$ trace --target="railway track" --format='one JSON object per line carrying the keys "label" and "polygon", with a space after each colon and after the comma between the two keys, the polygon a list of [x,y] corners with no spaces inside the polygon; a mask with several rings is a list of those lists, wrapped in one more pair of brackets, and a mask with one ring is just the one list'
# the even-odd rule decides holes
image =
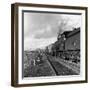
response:
{"label": "railway track", "polygon": [[64,75],[77,75],[77,73],[76,73],[70,69],[66,67],[60,63],[56,61],[55,60],[52,56],[46,54],[47,58],[55,72],[57,76]]}

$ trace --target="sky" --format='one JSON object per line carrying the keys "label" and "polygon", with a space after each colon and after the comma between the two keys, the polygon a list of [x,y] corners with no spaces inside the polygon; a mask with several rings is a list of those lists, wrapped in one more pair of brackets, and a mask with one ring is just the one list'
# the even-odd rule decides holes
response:
{"label": "sky", "polygon": [[58,14],[42,13],[37,13],[25,12],[24,15],[24,50],[34,50],[38,48],[44,48],[48,45],[50,45],[50,44],[55,42],[57,39],[58,32],[59,33],[63,33],[61,32],[72,30],[75,26],[75,28],[77,27],[81,27],[81,15],[77,15],[65,14]]}

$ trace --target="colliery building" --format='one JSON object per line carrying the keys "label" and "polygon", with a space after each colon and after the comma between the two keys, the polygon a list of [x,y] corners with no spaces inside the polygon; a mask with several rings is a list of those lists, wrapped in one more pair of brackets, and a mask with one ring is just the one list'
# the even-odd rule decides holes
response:
{"label": "colliery building", "polygon": [[67,60],[74,60],[76,63],[76,61],[80,61],[80,28],[75,28],[71,31],[66,31],[59,35],[58,34],[57,41],[55,43],[54,42],[52,46],[51,44],[52,48],[50,46],[49,50],[49,54],[50,53],[54,56],[58,56],[62,58],[65,58]]}

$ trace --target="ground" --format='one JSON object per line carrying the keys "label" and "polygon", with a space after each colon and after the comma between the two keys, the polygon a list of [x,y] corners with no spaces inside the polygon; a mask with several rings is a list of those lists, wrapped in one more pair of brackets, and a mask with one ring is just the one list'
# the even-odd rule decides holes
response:
{"label": "ground", "polygon": [[80,72],[78,66],[75,65],[71,65],[73,64],[67,62],[64,60],[63,60],[60,58],[59,57],[57,58],[46,53],[45,52],[39,53],[35,51],[36,52],[25,52],[24,59],[24,75],[22,76],[27,77],[37,77],[50,76],[54,76],[69,75],[78,75]]}

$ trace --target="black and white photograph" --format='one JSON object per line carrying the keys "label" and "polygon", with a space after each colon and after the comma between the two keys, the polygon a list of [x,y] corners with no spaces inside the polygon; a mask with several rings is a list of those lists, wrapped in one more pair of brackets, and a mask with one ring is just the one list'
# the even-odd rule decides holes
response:
{"label": "black and white photograph", "polygon": [[80,60],[81,62],[80,55],[80,40],[81,22],[81,14],[75,14],[65,13],[67,14],[59,13],[48,13],[32,12],[28,11],[23,13],[24,15],[24,23],[23,21],[24,29],[24,69],[23,76],[26,77],[38,77],[53,76],[57,76],[74,75],[79,75],[80,73]]}
{"label": "black and white photograph", "polygon": [[17,4],[12,5],[12,60],[11,64],[12,76],[12,85],[15,86],[26,86],[33,85],[31,86],[40,85],[51,85],[58,84],[79,83],[83,83],[87,82],[87,7],[66,6],[53,5],[33,4],[15,3]]}

